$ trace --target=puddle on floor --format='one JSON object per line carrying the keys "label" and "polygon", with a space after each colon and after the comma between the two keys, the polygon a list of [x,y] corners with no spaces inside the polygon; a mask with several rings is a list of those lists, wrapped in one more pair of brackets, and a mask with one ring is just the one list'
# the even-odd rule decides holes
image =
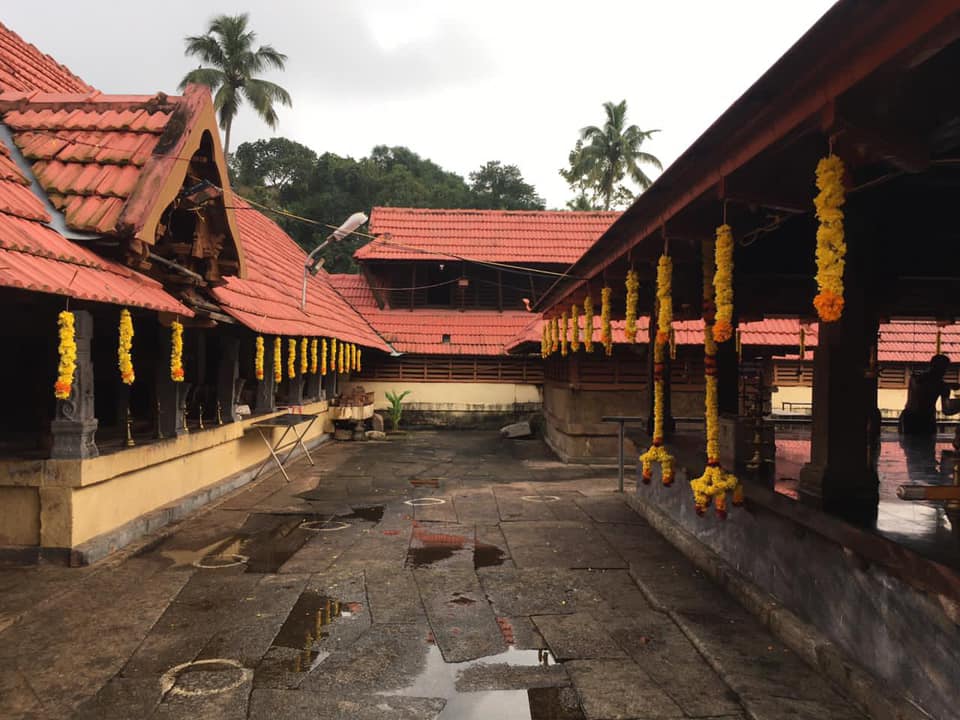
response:
{"label": "puddle on floor", "polygon": [[556,663],[548,650],[519,650],[511,647],[504,653],[461,663],[445,663],[438,646],[430,644],[424,668],[411,685],[401,690],[382,694],[415,697],[444,698],[447,704],[436,720],[488,720],[493,717],[499,720],[583,720],[583,714],[575,691],[569,687],[551,687],[520,690],[491,690],[463,691],[456,689],[457,681],[465,672],[488,666],[506,665],[515,667],[550,666]]}
{"label": "puddle on floor", "polygon": [[273,641],[271,646],[288,648],[298,651],[298,654],[284,663],[284,669],[290,672],[307,672],[313,669],[329,656],[329,652],[323,650],[320,644],[329,634],[327,628],[339,619],[351,617],[361,609],[354,603],[343,603],[317,592],[308,590],[301,594],[288,615]]}
{"label": "puddle on floor", "polygon": [[409,568],[423,568],[442,565],[453,558],[466,564],[472,555],[474,569],[502,565],[506,559],[506,555],[502,549],[489,543],[476,542],[474,536],[468,535],[435,531],[428,526],[415,524],[407,554],[405,566]]}

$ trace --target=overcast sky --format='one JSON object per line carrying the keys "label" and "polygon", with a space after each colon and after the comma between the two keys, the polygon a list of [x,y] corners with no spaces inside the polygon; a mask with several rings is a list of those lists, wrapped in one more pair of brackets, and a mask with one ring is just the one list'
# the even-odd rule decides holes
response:
{"label": "overcast sky", "polygon": [[[318,151],[361,157],[377,144],[403,145],[464,176],[490,159],[515,164],[552,207],[562,207],[572,194],[558,174],[582,126],[603,122],[602,102],[628,100],[628,119],[644,129],[662,129],[644,148],[668,165],[828,9],[833,0],[727,0],[721,3],[710,0],[486,0],[482,3],[451,0],[249,0],[245,3],[206,0],[150,2],[105,0],[89,4],[56,0],[51,3],[5,3],[0,20],[106,93],[174,92],[184,73],[198,63],[183,56],[183,36],[202,33],[212,15],[248,11],[259,40],[289,55],[286,72],[267,75],[291,91],[293,108],[281,110],[277,134],[299,141]],[[250,110],[242,110],[234,127],[235,144],[273,134]]]}

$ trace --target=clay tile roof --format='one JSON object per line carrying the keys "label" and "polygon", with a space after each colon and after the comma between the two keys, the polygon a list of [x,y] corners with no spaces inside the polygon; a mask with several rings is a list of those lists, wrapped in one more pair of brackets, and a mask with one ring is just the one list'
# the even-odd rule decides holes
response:
{"label": "clay tile roof", "polygon": [[[895,321],[881,325],[878,352],[879,362],[927,363],[936,351],[936,339],[938,327],[934,321]],[[940,327],[941,339],[940,352],[948,356],[954,362],[960,361],[960,325],[953,324]]]}
{"label": "clay tile roof", "polygon": [[328,279],[341,296],[356,309],[361,312],[377,309],[377,304],[373,292],[364,277],[358,274],[328,274]]}
{"label": "clay tile roof", "polygon": [[239,198],[234,198],[241,243],[247,258],[248,274],[246,279],[228,277],[226,285],[215,289],[214,295],[227,312],[255,332],[274,335],[299,336],[326,336],[389,352],[390,348],[369,325],[337,292],[325,273],[308,277],[306,313],[300,309],[303,272],[306,254],[279,226]]}
{"label": "clay tile roof", "polygon": [[371,211],[370,232],[380,237],[356,251],[355,258],[359,260],[448,260],[454,257],[464,257],[485,262],[571,264],[620,216],[619,212],[519,211],[458,209],[429,209],[376,207]]}
{"label": "clay tile roof", "polygon": [[34,46],[27,42],[0,22],[0,92],[13,91],[29,92],[35,90],[55,92],[88,92],[92,88],[48,55],[42,53]]}
{"label": "clay tile roof", "polygon": [[108,234],[117,230],[117,224],[127,201],[134,192],[144,167],[151,158],[179,99],[162,96],[112,96],[99,94],[35,93],[19,98],[15,94],[0,94],[0,118],[10,131],[25,159],[31,163],[32,172],[57,209],[63,212],[68,226],[76,230]]}

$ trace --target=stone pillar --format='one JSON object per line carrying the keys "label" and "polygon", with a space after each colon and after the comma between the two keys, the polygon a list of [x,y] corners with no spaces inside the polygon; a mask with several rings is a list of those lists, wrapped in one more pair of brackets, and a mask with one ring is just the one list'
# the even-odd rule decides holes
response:
{"label": "stone pillar", "polygon": [[158,354],[156,366],[156,389],[158,421],[158,437],[169,438],[176,437],[186,433],[184,425],[184,405],[186,398],[186,390],[183,382],[174,382],[170,376],[170,359],[172,347],[171,328],[160,326],[159,331]]}
{"label": "stone pillar", "polygon": [[297,406],[302,405],[303,401],[304,375],[298,375],[293,378],[288,378],[286,386],[285,403],[291,406]]}
{"label": "stone pillar", "polygon": [[77,348],[76,368],[70,398],[56,401],[55,417],[51,423],[52,442],[51,457],[57,459],[98,457],[99,452],[94,440],[98,423],[94,413],[94,379],[90,345],[93,333],[93,318],[88,311],[75,311],[75,340]]}
{"label": "stone pillar", "polygon": [[235,395],[239,373],[239,352],[240,342],[238,338],[224,336],[219,339],[220,353],[218,369],[217,394],[217,401],[220,407],[220,415],[224,423],[234,422],[240,419],[236,412],[236,399]]}
{"label": "stone pillar", "polygon": [[871,360],[878,333],[879,319],[872,302],[869,241],[872,235],[858,218],[855,208],[849,208],[845,230],[848,249],[845,273],[845,308],[838,322],[820,324],[818,342],[814,357],[813,412],[811,435],[811,460],[800,472],[799,494],[802,501],[857,522],[871,525],[876,519],[879,485],[873,446],[877,396],[875,370]]}
{"label": "stone pillar", "polygon": [[304,376],[304,397],[313,400],[319,400],[320,394],[320,375],[318,370],[317,372]]}

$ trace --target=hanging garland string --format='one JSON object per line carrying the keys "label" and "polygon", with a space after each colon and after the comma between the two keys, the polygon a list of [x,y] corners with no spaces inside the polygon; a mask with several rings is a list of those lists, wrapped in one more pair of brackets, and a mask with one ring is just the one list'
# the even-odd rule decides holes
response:
{"label": "hanging garland string", "polygon": [[351,344],[351,353],[352,371],[357,371],[357,348],[355,344]]}
{"label": "hanging garland string", "polygon": [[297,346],[296,339],[292,338],[288,338],[287,369],[287,375],[290,380],[296,377],[296,362]]}
{"label": "hanging garland string", "polygon": [[668,487],[674,480],[674,457],[669,453],[664,445],[664,382],[665,356],[672,332],[672,261],[665,252],[660,258],[657,271],[658,324],[654,348],[654,424],[652,445],[640,458],[642,465],[642,478],[644,483],[649,483],[652,478],[652,467],[654,463],[660,464],[663,484]]}
{"label": "hanging garland string", "polygon": [[554,353],[558,351],[559,347],[559,317],[554,317],[551,321],[551,352]]}
{"label": "hanging garland string", "polygon": [[135,374],[131,355],[134,333],[131,315],[128,309],[124,308],[121,312],[120,316],[118,332],[119,336],[118,349],[118,365],[120,372],[122,382],[127,385],[131,385],[135,379]]}
{"label": "hanging garland string", "polygon": [[328,348],[327,339],[323,338],[321,342],[321,350],[320,354],[321,362],[321,375],[326,377],[328,370]]}
{"label": "hanging garland string", "polygon": [[344,352],[345,344],[341,341],[338,347],[338,371],[341,375],[345,373],[345,361]]}
{"label": "hanging garland string", "polygon": [[561,315],[561,326],[562,330],[561,341],[561,355],[565,357],[568,355],[569,333],[569,320],[567,311],[563,311]]}
{"label": "hanging garland string", "polygon": [[845,202],[845,193],[843,182],[845,168],[840,158],[832,153],[819,161],[816,171],[816,185],[819,191],[814,201],[816,216],[820,223],[817,232],[817,246],[816,253],[818,293],[813,303],[821,320],[825,322],[834,322],[840,319],[844,305],[844,286],[843,279],[847,247],[844,238],[844,214],[842,208]]}
{"label": "hanging garland string", "polygon": [[541,350],[541,358],[546,359],[549,354],[549,323],[543,320],[542,325]]}
{"label": "hanging garland string", "polygon": [[301,338],[300,347],[300,375],[306,375],[309,369],[308,350],[308,341],[306,337]]}
{"label": "hanging garland string", "polygon": [[278,384],[283,380],[282,371],[282,343],[281,339],[278,335],[274,341],[273,363],[274,381]]}
{"label": "hanging garland string", "polygon": [[611,322],[611,288],[605,286],[601,292],[601,341],[607,356],[611,356],[613,347],[613,336]]}
{"label": "hanging garland string", "polygon": [[68,400],[72,392],[73,381],[76,369],[77,347],[75,340],[75,315],[69,311],[61,311],[58,316],[58,334],[59,338],[58,351],[59,355],[58,376],[54,386],[55,397],[60,400]]}
{"label": "hanging garland string", "polygon": [[626,289],[626,299],[625,330],[626,340],[631,343],[635,343],[637,330],[637,311],[639,299],[639,275],[636,270],[630,269],[627,274],[625,283]]}
{"label": "hanging garland string", "polygon": [[571,317],[572,333],[570,345],[571,351],[576,353],[580,348],[579,310],[577,304],[572,304],[570,313]]}
{"label": "hanging garland string", "polygon": [[591,294],[588,293],[584,300],[584,347],[586,353],[593,353],[594,316],[594,308]]}
{"label": "hanging garland string", "polygon": [[734,245],[731,227],[726,222],[716,229],[715,261],[715,273],[713,279],[713,286],[715,290],[715,320],[712,330],[712,339],[717,342],[724,342],[733,336],[733,305],[734,301],[733,278],[733,259]]}
{"label": "hanging garland string", "polygon": [[318,366],[319,362],[318,357],[318,346],[319,342],[317,338],[312,338],[310,345],[310,373],[316,375],[318,371]]}
{"label": "hanging garland string", "polygon": [[362,372],[362,349],[358,347],[356,358],[356,369],[358,373]]}
{"label": "hanging garland string", "polygon": [[175,382],[183,382],[185,378],[185,373],[182,362],[183,344],[183,325],[178,321],[174,320],[171,324],[171,349],[170,372],[171,380]]}
{"label": "hanging garland string", "polygon": [[704,325],[706,457],[706,465],[703,475],[690,481],[696,513],[701,517],[713,501],[719,518],[725,519],[727,515],[726,502],[726,492],[734,492],[734,505],[742,503],[742,490],[736,477],[722,468],[720,461],[718,388],[716,335],[714,297],[714,286],[710,279],[708,243],[705,243],[704,259],[703,291]]}
{"label": "hanging garland string", "polygon": [[330,353],[329,360],[330,372],[337,372],[337,342],[336,338],[332,338],[330,344]]}

